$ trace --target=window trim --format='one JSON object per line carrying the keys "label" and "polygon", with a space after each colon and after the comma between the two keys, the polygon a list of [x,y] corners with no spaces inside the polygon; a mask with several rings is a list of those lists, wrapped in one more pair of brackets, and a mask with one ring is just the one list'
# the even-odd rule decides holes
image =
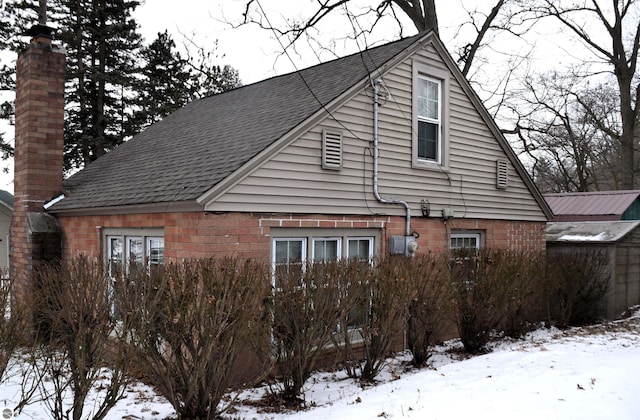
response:
{"label": "window trim", "polygon": [[[450,107],[449,102],[450,83],[449,82],[450,76],[447,71],[430,66],[414,60],[412,63],[412,146],[412,167],[417,169],[440,170],[448,170],[449,164],[449,139],[450,135],[449,120]],[[439,138],[437,146],[438,152],[438,158],[434,160],[423,159],[418,157],[418,123],[420,118],[418,114],[419,104],[418,92],[420,79],[433,81],[438,83],[440,88],[439,97]]]}

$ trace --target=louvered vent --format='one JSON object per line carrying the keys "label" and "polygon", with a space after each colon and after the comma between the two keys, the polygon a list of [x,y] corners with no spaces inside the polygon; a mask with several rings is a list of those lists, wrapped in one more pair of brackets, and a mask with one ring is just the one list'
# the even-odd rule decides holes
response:
{"label": "louvered vent", "polygon": [[508,161],[505,159],[500,159],[496,161],[496,188],[501,189],[507,189],[508,185]]}
{"label": "louvered vent", "polygon": [[324,130],[323,133],[322,168],[329,169],[337,170],[341,168],[342,164],[342,135],[343,134]]}

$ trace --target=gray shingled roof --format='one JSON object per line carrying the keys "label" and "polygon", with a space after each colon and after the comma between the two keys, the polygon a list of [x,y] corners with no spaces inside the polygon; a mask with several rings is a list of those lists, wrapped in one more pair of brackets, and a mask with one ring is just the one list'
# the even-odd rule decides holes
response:
{"label": "gray shingled roof", "polygon": [[91,164],[65,181],[67,196],[48,210],[55,211],[89,208],[104,208],[128,205],[193,201],[239,168],[253,157],[320,110],[327,104],[363,80],[367,75],[399,54],[421,37],[414,36],[356,54],[308,68],[296,73],[279,76],[193,102],[168,116]]}
{"label": "gray shingled roof", "polygon": [[624,212],[637,200],[640,195],[640,190],[619,190],[617,191],[581,192],[567,193],[545,194],[544,197],[554,214],[553,220],[558,222],[565,221],[608,220],[620,220]]}
{"label": "gray shingled roof", "polygon": [[0,190],[0,202],[1,202],[8,207],[8,208],[13,209],[14,198],[13,194],[9,193],[9,192],[4,190]]}

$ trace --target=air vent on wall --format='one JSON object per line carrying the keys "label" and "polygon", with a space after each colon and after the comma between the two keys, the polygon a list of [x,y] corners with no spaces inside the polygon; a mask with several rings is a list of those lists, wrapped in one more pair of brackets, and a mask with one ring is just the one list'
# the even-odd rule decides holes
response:
{"label": "air vent on wall", "polygon": [[498,159],[496,162],[496,188],[501,189],[507,189],[508,185],[508,161],[505,159]]}
{"label": "air vent on wall", "polygon": [[338,132],[323,130],[322,155],[322,168],[337,170],[341,168],[342,164],[342,134]]}

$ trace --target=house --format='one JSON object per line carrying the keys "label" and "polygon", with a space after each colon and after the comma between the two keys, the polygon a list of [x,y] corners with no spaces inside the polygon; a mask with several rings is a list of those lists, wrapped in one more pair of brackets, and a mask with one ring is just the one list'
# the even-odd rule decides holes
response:
{"label": "house", "polygon": [[554,214],[552,221],[557,222],[582,221],[627,220],[640,220],[640,190],[621,190],[617,191],[579,192],[567,193],[545,194],[544,197]]}
{"label": "house", "polygon": [[9,234],[11,221],[13,213],[13,195],[9,192],[4,190],[0,190],[0,272],[2,276],[8,275],[9,259]]}
{"label": "house", "polygon": [[[44,260],[57,256],[55,250],[43,248],[58,234],[64,255],[87,254],[119,264],[130,260],[155,264],[186,258],[231,255],[286,264],[292,261],[345,257],[370,257],[389,254],[411,255],[415,252],[440,251],[459,246],[545,250],[545,226],[552,213],[496,125],[436,35],[428,32],[190,103],[62,182],[62,111],[60,80],[64,67],[63,54],[55,48],[47,34],[35,34],[31,46],[18,60],[18,79],[41,78],[49,88],[18,81],[16,144],[16,207],[21,212],[14,220],[15,236],[39,235],[40,240],[20,241],[36,244],[37,251],[13,247],[16,277],[28,280],[28,255],[38,255]],[[35,119],[48,126],[44,140],[28,112],[46,112],[47,118]],[[47,147],[31,147],[45,140]],[[40,94],[40,100],[27,100]]]}
{"label": "house", "polygon": [[547,231],[547,253],[551,255],[568,254],[575,252],[603,252],[608,258],[608,264],[606,268],[608,279],[608,289],[603,308],[601,308],[602,315],[609,319],[615,319],[630,307],[640,303],[640,220],[629,221],[595,221],[573,222],[550,222]]}

